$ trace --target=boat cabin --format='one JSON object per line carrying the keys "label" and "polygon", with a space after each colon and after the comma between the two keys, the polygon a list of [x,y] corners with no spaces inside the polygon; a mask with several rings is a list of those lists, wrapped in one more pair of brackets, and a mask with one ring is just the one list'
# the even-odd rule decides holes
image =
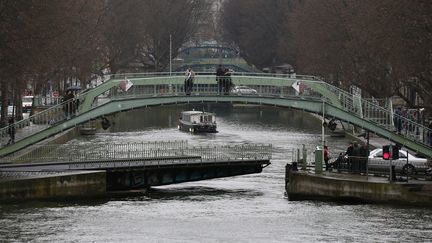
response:
{"label": "boat cabin", "polygon": [[215,121],[215,117],[213,113],[198,111],[184,111],[186,112],[182,112],[182,116],[181,119],[188,122],[197,124],[200,123],[214,123]]}

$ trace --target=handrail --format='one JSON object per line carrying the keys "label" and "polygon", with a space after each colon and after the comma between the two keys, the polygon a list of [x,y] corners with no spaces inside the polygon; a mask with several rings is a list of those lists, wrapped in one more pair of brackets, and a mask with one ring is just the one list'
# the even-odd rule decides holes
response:
{"label": "handrail", "polygon": [[194,157],[206,160],[228,160],[265,159],[267,160],[271,159],[272,151],[272,145],[268,144],[251,144],[229,145],[218,145],[190,146],[187,141],[156,141],[152,142],[139,142],[117,143],[112,143],[85,145],[43,145],[37,146],[35,150],[23,156],[16,157],[12,156],[2,159],[12,163],[24,163],[28,162],[35,163],[58,162],[79,162],[102,161],[111,161],[123,159],[131,160],[136,159],[172,157]]}
{"label": "handrail", "polygon": [[[264,73],[233,73],[231,78],[236,85],[246,85],[257,90],[256,94],[247,95],[253,97],[275,97],[281,99],[303,99],[314,100],[321,99],[354,115],[391,131],[395,130],[392,125],[393,119],[401,120],[404,125],[400,135],[428,146],[427,135],[432,133],[430,129],[408,118],[395,114],[391,111],[368,100],[357,97],[339,88],[324,82],[318,77],[306,75],[299,75]],[[29,136],[63,123],[67,120],[66,107],[74,111],[69,115],[77,116],[112,100],[130,98],[137,98],[171,96],[184,96],[184,72],[167,73],[163,72],[161,73],[130,73],[111,75],[108,80],[91,89],[86,90],[73,99],[52,107],[18,122],[0,129],[1,148],[6,146],[11,126],[20,131],[17,135],[16,141],[22,140]],[[194,93],[210,95],[219,95],[215,75],[203,75],[204,73],[197,73],[195,82]],[[128,92],[119,90],[119,83],[126,78],[134,84]],[[298,91],[293,88],[296,83],[301,86]]]}

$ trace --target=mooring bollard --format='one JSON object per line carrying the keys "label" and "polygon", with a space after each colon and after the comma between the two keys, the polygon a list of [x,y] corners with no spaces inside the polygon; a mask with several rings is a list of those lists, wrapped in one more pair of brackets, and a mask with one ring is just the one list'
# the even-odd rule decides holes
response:
{"label": "mooring bollard", "polygon": [[294,171],[298,171],[298,169],[297,162],[293,162],[291,166],[291,170]]}
{"label": "mooring bollard", "polygon": [[396,181],[396,176],[395,165],[391,165],[391,166],[390,181],[392,182]]}
{"label": "mooring bollard", "polygon": [[307,151],[304,144],[301,146],[303,146],[302,150],[303,154],[302,166],[302,170],[306,170],[307,168]]}

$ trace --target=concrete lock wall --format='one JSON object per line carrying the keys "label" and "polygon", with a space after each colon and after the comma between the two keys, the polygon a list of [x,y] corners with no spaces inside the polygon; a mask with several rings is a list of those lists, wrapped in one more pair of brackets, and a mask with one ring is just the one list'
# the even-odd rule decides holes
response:
{"label": "concrete lock wall", "polygon": [[78,172],[73,174],[61,175],[55,175],[33,178],[23,178],[11,180],[0,181],[0,201],[13,201],[18,200],[41,199],[75,198],[84,197],[94,197],[101,196],[106,194],[106,173],[103,171],[98,171],[94,172]]}
{"label": "concrete lock wall", "polygon": [[410,188],[415,188],[424,187],[424,185],[389,183],[380,183],[364,181],[345,180],[321,176],[312,174],[294,173],[290,173],[289,180],[286,186],[287,192],[290,200],[313,199],[342,200],[353,200],[374,203],[388,203],[405,204],[428,205],[432,205],[432,195],[415,192],[419,190],[410,190]]}

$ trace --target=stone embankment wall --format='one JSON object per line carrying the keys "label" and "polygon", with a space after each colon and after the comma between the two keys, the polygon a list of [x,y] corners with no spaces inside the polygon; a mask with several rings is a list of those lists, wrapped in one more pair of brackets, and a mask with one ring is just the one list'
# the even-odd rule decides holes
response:
{"label": "stone embankment wall", "polygon": [[286,190],[290,200],[318,199],[319,200],[346,201],[356,201],[369,203],[400,204],[422,206],[432,206],[432,183],[423,183],[389,182],[385,181],[381,182],[376,182],[364,180],[358,180],[346,178],[342,179],[318,174],[298,172],[291,172],[286,183]]}
{"label": "stone embankment wall", "polygon": [[61,173],[53,175],[47,175],[38,177],[6,178],[0,180],[0,201],[14,201],[42,199],[81,198],[96,197],[106,195],[106,175],[105,171],[97,171],[93,172],[87,172]]}

